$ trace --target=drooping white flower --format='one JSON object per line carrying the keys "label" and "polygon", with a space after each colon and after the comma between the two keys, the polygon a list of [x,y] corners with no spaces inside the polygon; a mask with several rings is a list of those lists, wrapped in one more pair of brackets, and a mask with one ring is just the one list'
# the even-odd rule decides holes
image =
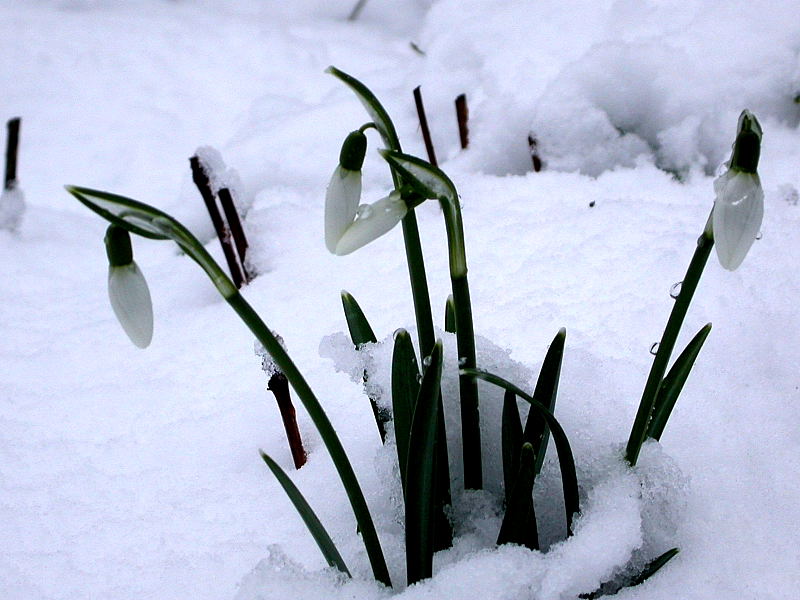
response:
{"label": "drooping white flower", "polygon": [[406,214],[407,206],[398,193],[394,192],[388,196],[370,205],[360,205],[361,191],[361,169],[366,149],[366,138],[361,130],[351,133],[343,144],[340,161],[331,178],[326,194],[325,217],[325,240],[327,249],[332,253],[338,255],[346,255],[367,244],[392,229]]}
{"label": "drooping white flower", "polygon": [[327,249],[332,253],[336,254],[336,247],[339,241],[353,222],[360,202],[362,187],[362,178],[360,170],[356,171],[346,169],[339,165],[333,173],[326,193],[325,214],[325,240]]}
{"label": "drooping white flower", "polygon": [[714,187],[716,196],[712,216],[713,235],[719,261],[724,268],[732,271],[739,267],[759,233],[763,217],[763,203],[764,195],[757,169],[760,156],[760,148],[762,133],[760,125],[753,114],[745,109],[739,119],[737,134],[728,170],[715,180]]}
{"label": "drooping white flower", "polygon": [[151,343],[153,332],[153,317],[152,304],[148,286],[141,272],[134,261],[124,266],[109,266],[108,285],[108,291],[111,305],[118,320],[131,341],[139,348],[146,348]]}
{"label": "drooping white flower", "polygon": [[129,231],[112,224],[108,229],[105,239],[106,248],[109,261],[108,290],[111,306],[118,320],[131,341],[139,348],[145,348],[151,343],[153,332],[153,314],[151,296],[145,279],[133,258]]}
{"label": "drooping white flower", "polygon": [[733,271],[740,266],[757,236],[761,226],[764,210],[763,203],[764,195],[758,174],[730,169],[714,181],[715,197],[712,220],[715,244],[719,261],[724,268]]}

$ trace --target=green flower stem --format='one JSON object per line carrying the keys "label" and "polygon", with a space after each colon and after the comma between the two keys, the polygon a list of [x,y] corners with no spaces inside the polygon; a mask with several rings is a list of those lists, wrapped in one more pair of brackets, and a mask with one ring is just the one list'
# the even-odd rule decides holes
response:
{"label": "green flower stem", "polygon": [[626,449],[626,459],[632,467],[636,464],[642,444],[644,443],[658,393],[679,333],[700,278],[714,244],[713,235],[707,227],[697,242],[697,247],[688,268],[659,344],[644,390]]}
{"label": "green flower stem", "polygon": [[413,209],[410,209],[402,221],[402,226],[413,301],[420,347],[420,352],[422,357],[428,356],[433,350],[435,342],[431,304],[417,220]]}
{"label": "green flower stem", "polygon": [[366,501],[350,462],[336,432],[315,395],[294,363],[279,342],[246,300],[236,291],[225,298],[265,348],[281,371],[285,374],[315,425],[329,452],[343,484],[357,521],[376,580],[391,588],[391,581],[374,524],[371,517]]}
{"label": "green flower stem", "polygon": [[[476,377],[461,373],[459,379],[464,471],[464,484],[466,489],[482,489],[481,435],[480,430],[478,387]],[[463,276],[451,277],[456,320],[456,333],[459,365],[461,369],[476,369],[476,355],[471,303],[466,272]]]}

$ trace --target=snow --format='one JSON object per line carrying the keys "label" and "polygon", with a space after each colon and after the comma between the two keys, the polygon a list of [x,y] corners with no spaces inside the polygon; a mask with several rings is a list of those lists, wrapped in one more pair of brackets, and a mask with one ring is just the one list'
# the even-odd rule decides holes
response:
{"label": "snow", "polygon": [[[800,189],[800,11],[795,1],[560,0],[370,0],[356,23],[345,21],[354,2],[223,0],[1,0],[0,7],[2,114],[24,118],[17,175],[27,203],[25,217],[13,232],[0,228],[0,250],[6,275],[0,285],[0,593],[9,600],[111,599],[424,598],[571,599],[675,546],[682,552],[649,581],[618,593],[620,600],[721,599],[793,598],[799,585],[800,426],[794,417],[798,400]],[[324,193],[345,135],[370,119],[350,90],[323,71],[332,64],[367,83],[394,119],[405,152],[425,156],[410,90],[420,84],[438,158],[461,195],[479,364],[530,389],[553,334],[566,326],[567,339],[556,413],[574,448],[583,505],[574,536],[564,542],[560,477],[552,447],[534,493],[545,553],[494,544],[501,519],[497,429],[502,393],[481,385],[486,491],[462,492],[457,435],[450,439],[457,538],[454,547],[435,556],[435,577],[405,589],[401,497],[392,435],[382,447],[364,390],[363,370],[386,406],[392,333],[403,326],[416,338],[400,227],[344,258],[327,253],[324,238]],[[133,347],[116,321],[106,295],[105,223],[62,190],[65,183],[103,189],[153,204],[185,222],[223,264],[186,160],[199,148],[221,182],[234,183],[258,276],[242,293],[286,343],[342,438],[373,512],[396,590],[376,585],[343,490],[319,436],[298,402],[298,420],[310,462],[296,472],[250,335],[197,266],[170,243],[134,238],[136,260],[151,287],[155,324],[153,342],[145,352]],[[670,287],[681,280],[714,201],[713,176],[729,153],[741,109],[752,109],[765,130],[759,171],[766,195],[762,232],[739,269],[728,273],[711,256],[677,345],[680,349],[710,320],[712,329],[661,442],[647,444],[634,471],[620,459],[658,339],[671,307]],[[330,533],[355,577],[347,581],[329,569],[288,499],[258,456],[261,447],[291,475]],[[441,326],[450,283],[442,213],[433,202],[417,209],[436,323]],[[381,342],[356,353],[347,342],[339,295],[344,287],[357,299]],[[363,175],[364,200],[382,198],[392,189],[377,133],[371,130]],[[458,358],[451,335],[438,330],[446,349],[445,395],[450,423]],[[465,92],[469,102],[470,149],[460,151],[452,100]],[[527,134],[535,134],[546,169],[532,173]]]}

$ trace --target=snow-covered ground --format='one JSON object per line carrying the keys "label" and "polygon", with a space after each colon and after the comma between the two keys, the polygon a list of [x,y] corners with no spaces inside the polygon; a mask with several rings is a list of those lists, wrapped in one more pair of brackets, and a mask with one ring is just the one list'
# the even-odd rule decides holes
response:
{"label": "snow-covered ground", "polygon": [[[640,551],[650,555],[678,546],[681,553],[644,585],[620,592],[620,599],[753,600],[794,598],[800,585],[800,457],[799,392],[800,200],[800,10],[796,1],[606,0],[370,0],[356,23],[345,21],[353,2],[241,0],[1,0],[0,5],[0,119],[22,116],[19,181],[28,205],[18,232],[0,231],[0,456],[0,598],[15,600],[149,599],[386,598],[392,594],[375,584],[343,490],[321,441],[301,406],[297,412],[310,463],[294,472],[277,410],[248,332],[199,269],[171,244],[135,239],[136,260],[150,283],[156,322],[153,344],[144,352],[129,344],[106,299],[105,224],[62,190],[65,183],[104,189],[149,202],[182,219],[221,257],[204,207],[192,185],[187,159],[200,146],[212,145],[238,174],[253,264],[261,274],[243,293],[278,333],[325,406],[350,455],[375,517],[397,591],[404,598],[572,599],[595,588]],[[410,90],[421,84],[437,154],[461,192],[480,363],[512,374],[528,388],[558,327],[568,328],[557,414],[573,444],[585,505],[574,537],[542,554],[511,546],[495,549],[498,498],[490,492],[456,494],[457,542],[437,557],[437,576],[406,591],[394,449],[382,447],[359,378],[350,379],[339,291],[346,288],[359,300],[380,340],[414,323],[400,228],[346,258],[329,255],[323,241],[323,195],[344,137],[368,119],[352,93],[323,70],[331,63],[368,83],[393,116],[406,152],[425,156]],[[661,443],[648,445],[635,472],[619,460],[671,302],[669,288],[681,279],[713,202],[713,175],[729,153],[741,109],[752,109],[765,129],[760,170],[766,197],[762,236],[737,272],[724,271],[712,256],[690,310],[679,348],[709,320],[714,325]],[[332,535],[356,578],[345,585],[329,570],[302,522],[257,453],[258,447],[275,457],[292,476]],[[441,326],[449,282],[441,211],[431,203],[417,209],[437,325]],[[364,174],[364,198],[378,200],[392,185],[372,134]],[[541,517],[559,518],[557,466],[552,452],[536,496]],[[499,469],[489,433],[499,410],[497,395],[482,387],[488,474]],[[469,99],[471,148],[460,151],[452,100],[463,92]],[[530,172],[527,135],[535,135],[546,167],[541,173]],[[387,378],[385,343],[373,349],[373,359]]]}

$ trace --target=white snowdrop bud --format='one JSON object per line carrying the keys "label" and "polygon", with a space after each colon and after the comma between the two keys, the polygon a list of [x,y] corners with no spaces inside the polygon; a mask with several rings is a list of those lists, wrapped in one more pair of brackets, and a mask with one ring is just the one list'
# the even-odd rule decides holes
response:
{"label": "white snowdrop bud", "polygon": [[764,196],[759,176],[756,171],[760,154],[761,128],[755,116],[745,110],[740,117],[736,140],[734,144],[732,156],[728,170],[714,181],[714,187],[716,195],[712,216],[713,235],[719,261],[724,268],[732,271],[740,266],[759,232],[763,217],[763,202]]}
{"label": "white snowdrop bud", "polygon": [[406,215],[407,207],[397,191],[371,205],[360,205],[361,191],[361,170],[366,150],[366,135],[358,130],[349,134],[343,145],[340,157],[340,162],[333,174],[327,189],[325,211],[325,240],[327,249],[332,253],[338,255],[348,254],[374,240],[390,230]]}
{"label": "white snowdrop bud", "polygon": [[108,229],[105,239],[107,253],[109,260],[108,289],[111,306],[118,320],[131,341],[139,348],[145,348],[150,344],[153,333],[153,314],[150,293],[144,277],[133,259],[129,232],[112,224]]}

